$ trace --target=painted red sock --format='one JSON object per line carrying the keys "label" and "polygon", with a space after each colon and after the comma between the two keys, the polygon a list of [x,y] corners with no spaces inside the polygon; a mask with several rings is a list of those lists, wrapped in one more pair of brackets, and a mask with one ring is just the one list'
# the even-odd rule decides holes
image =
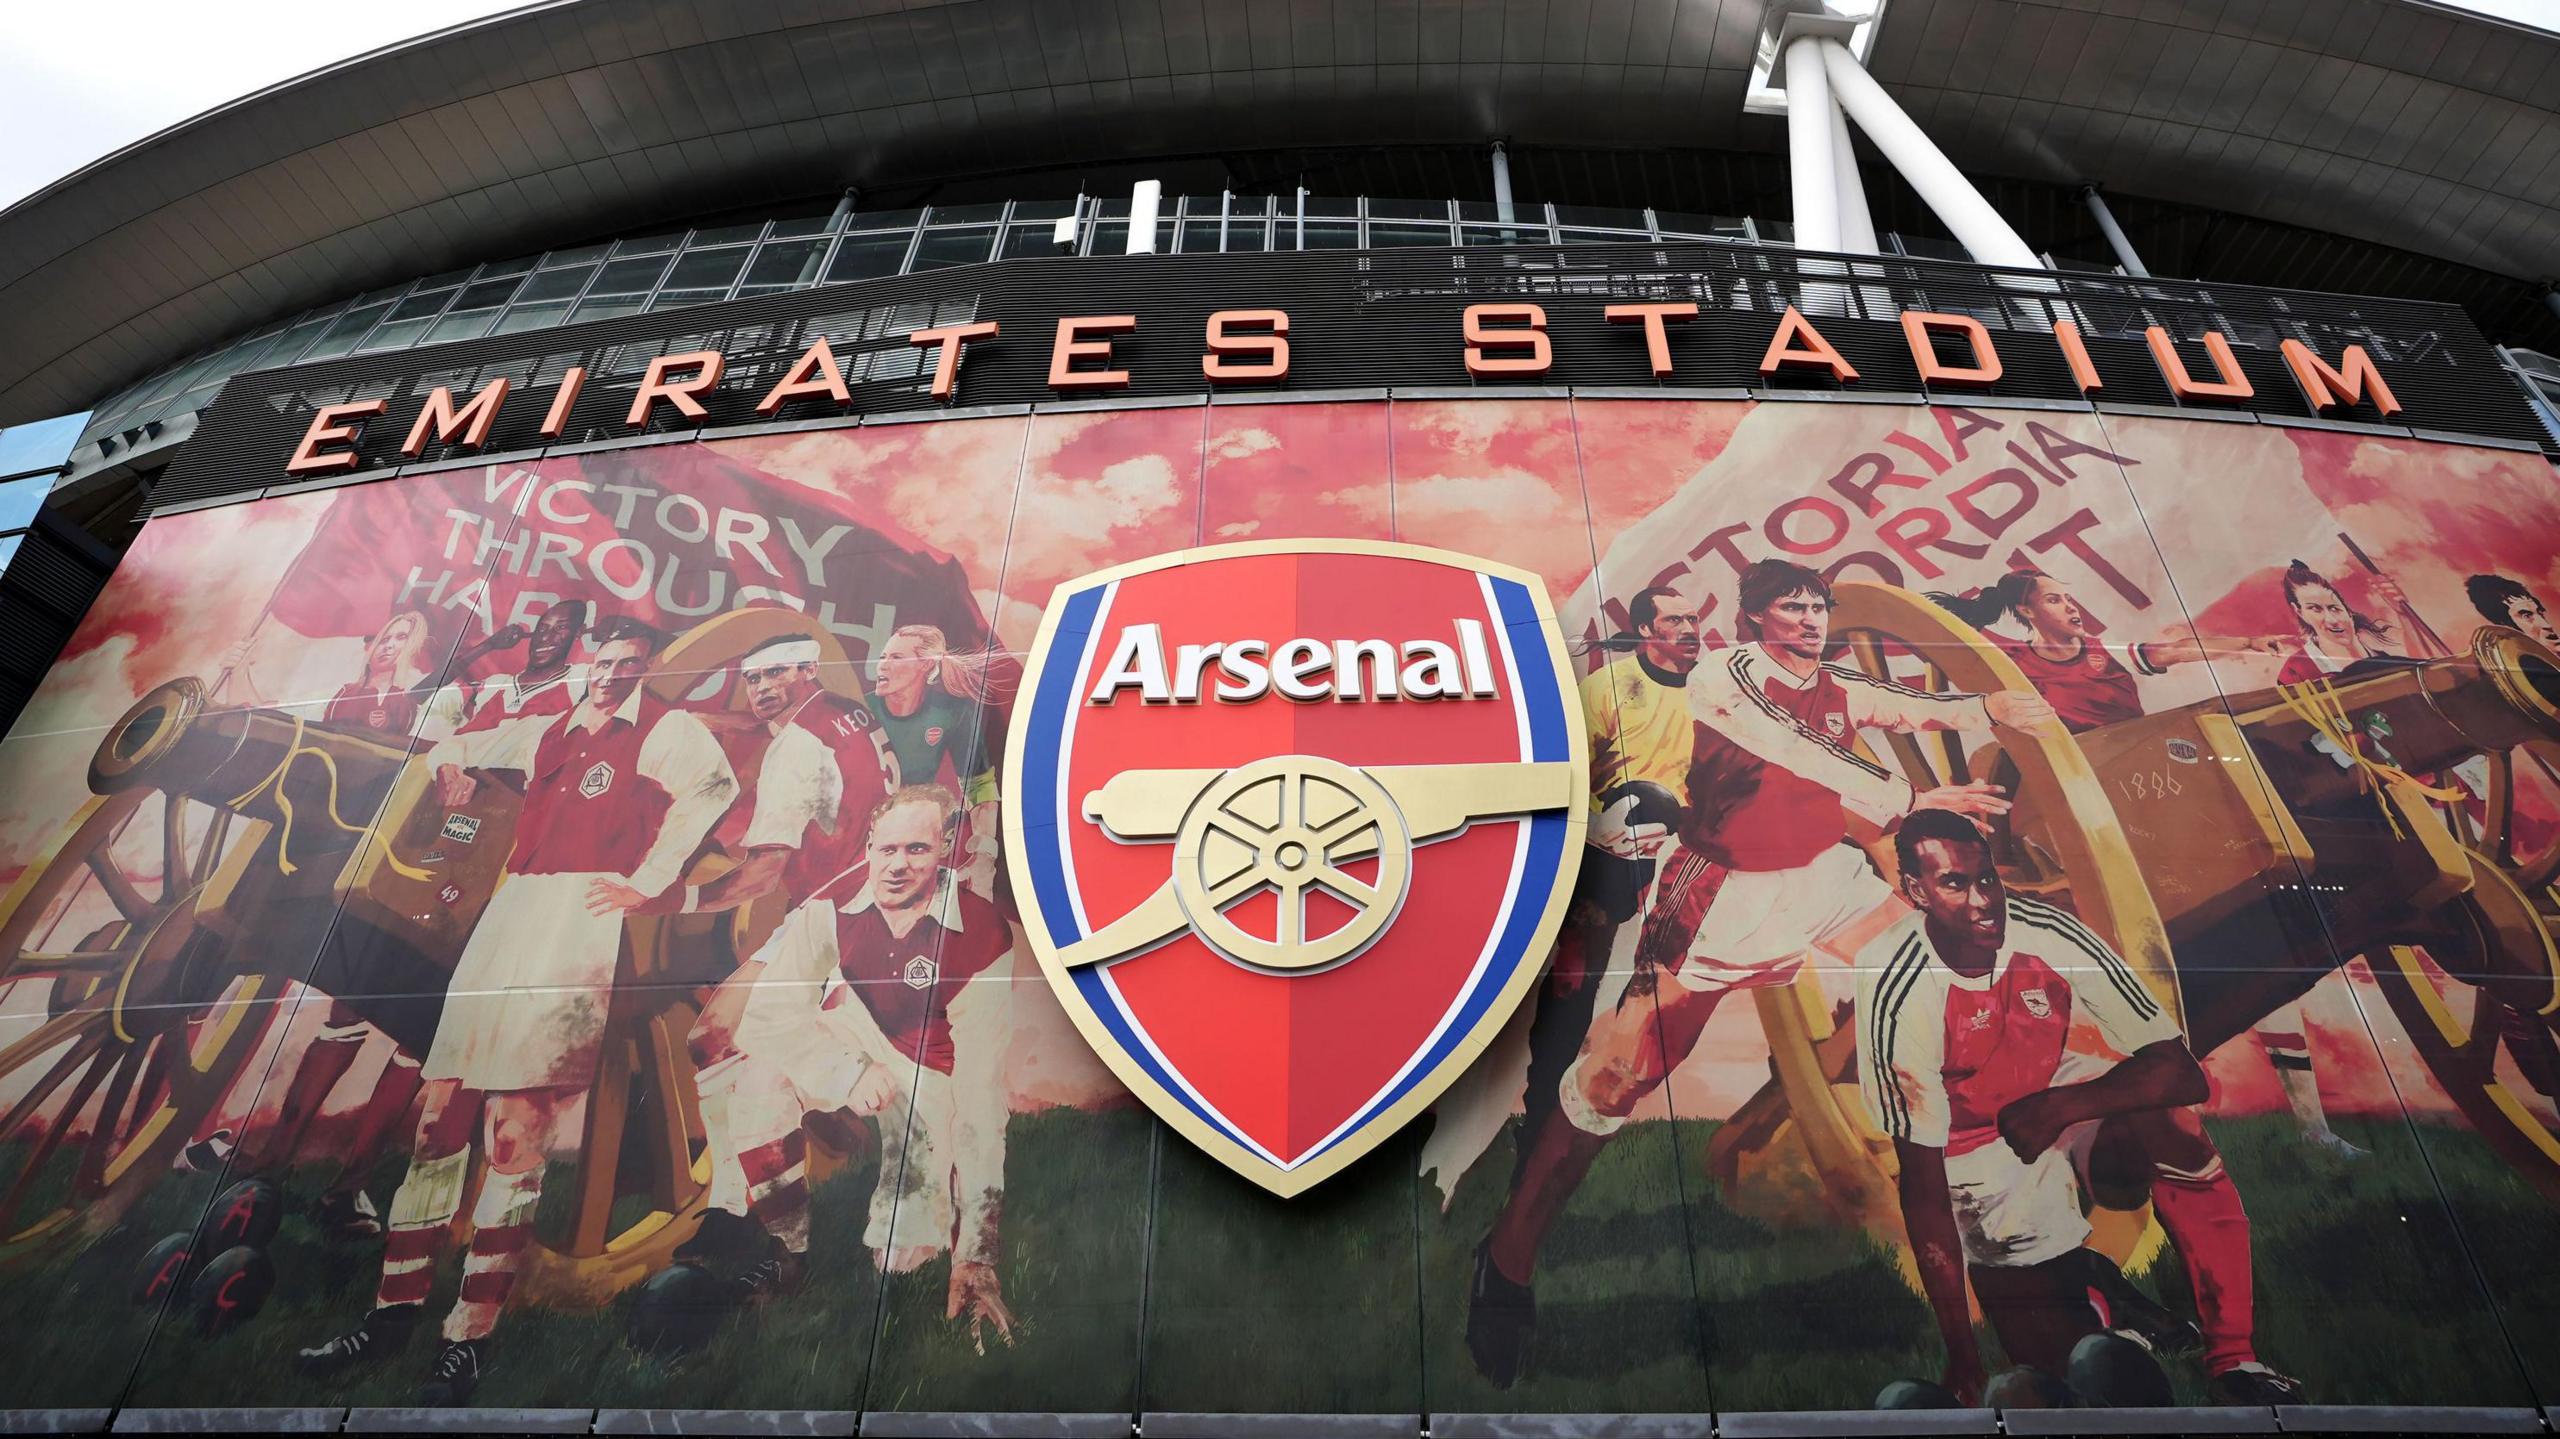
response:
{"label": "painted red sock", "polygon": [[809,1241],[809,1192],[803,1133],[795,1130],[779,1140],[747,1151],[739,1157],[749,1183],[749,1215],[793,1253],[806,1253]]}
{"label": "painted red sock", "polygon": [[529,1243],[545,1171],[539,1164],[525,1173],[511,1174],[491,1169],[483,1175],[481,1194],[473,1212],[475,1231],[465,1256],[463,1277],[456,1304],[443,1326],[443,1338],[456,1342],[487,1338],[509,1301]]}
{"label": "painted red sock", "polygon": [[2151,1192],[2155,1213],[2184,1261],[2195,1296],[2205,1344],[2204,1368],[2211,1375],[2257,1359],[2253,1346],[2254,1303],[2250,1225],[2241,1197],[2218,1158],[2203,1175],[2190,1176],[2161,1169]]}
{"label": "painted red sock", "polygon": [[420,1225],[396,1225],[388,1230],[379,1286],[375,1300],[377,1307],[424,1304],[434,1283],[436,1257],[447,1229],[444,1223]]}

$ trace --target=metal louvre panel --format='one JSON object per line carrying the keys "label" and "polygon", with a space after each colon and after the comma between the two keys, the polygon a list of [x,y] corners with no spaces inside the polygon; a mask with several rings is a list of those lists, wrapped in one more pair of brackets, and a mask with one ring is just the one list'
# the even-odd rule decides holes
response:
{"label": "metal louvre panel", "polygon": [[42,527],[24,533],[0,583],[9,593],[28,599],[67,620],[75,620],[85,613],[104,583],[105,571],[66,548]]}
{"label": "metal louvre panel", "polygon": [[[670,435],[763,422],[754,405],[819,335],[830,339],[853,402],[796,401],[771,418],[785,420],[930,411],[930,354],[905,339],[916,328],[983,319],[1004,329],[966,348],[957,402],[973,407],[1065,399],[1046,384],[1058,316],[1135,314],[1141,328],[1114,340],[1114,363],[1132,375],[1124,397],[1198,395],[1206,318],[1215,310],[1279,308],[1291,316],[1291,389],[1467,385],[1498,393],[1502,381],[1472,381],[1464,368],[1461,311],[1474,302],[1536,303],[1545,309],[1555,364],[1527,384],[1838,390],[1828,376],[1761,378],[1756,366],[1785,306],[1800,303],[1859,373],[1859,393],[1924,393],[1897,317],[1903,309],[1968,314],[1990,327],[2006,371],[1991,395],[2079,401],[2050,322],[2077,322],[2104,378],[2098,406],[2174,404],[2142,338],[2146,325],[2165,326],[2199,378],[2212,372],[2198,337],[2211,328],[2228,334],[2257,392],[2243,412],[2302,418],[2310,413],[2276,352],[2281,338],[2300,338],[2333,362],[2348,343],[2365,345],[2406,408],[2401,423],[2513,443],[2541,443],[2541,427],[2463,312],[2446,305],[1869,257],[1821,257],[1777,246],[1660,244],[1054,258],[983,264],[240,376],[230,381],[152,497],[159,509],[286,484],[285,462],[320,406],[380,396],[390,403],[362,432],[359,471],[390,467],[427,390],[443,383],[461,400],[501,373],[518,382],[482,451],[498,453],[622,438],[632,394],[652,357],[704,349],[724,351],[727,371],[697,423],[659,404],[651,428]],[[1675,374],[1659,383],[1647,371],[1639,328],[1605,320],[1610,302],[1694,301],[1701,318],[1670,327]],[[573,364],[590,371],[563,435],[548,442],[537,431],[562,373]],[[1944,390],[1929,398],[1959,404],[1976,391]],[[469,455],[430,445],[422,462]],[[2378,419],[2365,406],[2332,419]]]}
{"label": "metal louvre panel", "polygon": [[58,655],[74,628],[74,622],[21,595],[0,587],[0,673],[31,680],[40,678]]}

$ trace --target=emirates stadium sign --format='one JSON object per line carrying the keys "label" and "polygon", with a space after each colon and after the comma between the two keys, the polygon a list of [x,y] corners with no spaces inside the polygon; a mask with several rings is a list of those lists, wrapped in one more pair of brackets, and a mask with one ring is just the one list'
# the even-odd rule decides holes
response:
{"label": "emirates stadium sign", "polygon": [[1560,629],[1536,576],[1456,554],[1388,543],[1285,541],[1188,550],[1105,571],[1058,588],[1031,656],[1007,757],[1007,853],[1028,936],[1062,1002],[1099,1055],[1171,1125],[1240,1173],[1280,1195],[1297,1194],[1356,1159],[1422,1109],[1482,1050],[1527,992],[1560,924],[1582,852],[1587,745]]}

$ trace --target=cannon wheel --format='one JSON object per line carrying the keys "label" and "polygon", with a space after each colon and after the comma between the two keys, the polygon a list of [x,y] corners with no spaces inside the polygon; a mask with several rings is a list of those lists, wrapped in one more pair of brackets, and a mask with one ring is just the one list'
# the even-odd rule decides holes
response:
{"label": "cannon wheel", "polygon": [[[137,788],[89,799],[0,900],[0,984],[48,985],[48,1016],[0,1047],[0,1092],[11,1096],[0,1118],[0,1262],[54,1247],[70,1231],[95,1235],[111,1227],[152,1184],[238,1079],[265,1031],[255,1020],[273,996],[274,976],[223,974],[221,990],[207,998],[227,945],[199,923],[199,899],[261,844],[269,828],[172,794]],[[157,814],[159,873],[139,880],[129,873],[141,840],[121,844],[140,817]]]}
{"label": "cannon wheel", "polygon": [[2422,1061],[2485,1142],[2548,1198],[2560,1203],[2560,1046],[2553,1044],[2554,1024],[2560,1022],[2560,949],[2552,937],[2560,927],[2560,898],[2547,880],[2499,852],[2469,851],[2473,888],[2449,907],[2464,933],[2446,951],[2463,955],[2455,973],[2418,948],[2394,945],[2364,955],[2386,999]]}
{"label": "cannon wheel", "polygon": [[[2015,801],[1998,861],[2011,888],[2068,908],[2117,948],[2174,1016],[2181,1013],[2167,934],[2109,799],[2073,738],[2001,731],[1996,747],[1966,752],[1962,731],[1890,736],[1886,763],[1920,789],[1987,778],[2009,786]],[[1774,1053],[1773,1078],[1751,1104],[1783,1103],[1828,1194],[1851,1197],[1862,1221],[1900,1245],[1898,1214],[1887,1214],[1895,1166],[1890,1142],[1868,1119],[1854,1082],[1836,1082],[1854,1065],[1824,1066],[1811,1049],[1829,1032],[1816,980],[1808,974],[1791,1002],[1764,991],[1760,1011]],[[1970,627],[1909,591],[1874,583],[1846,582],[1837,585],[1832,633],[1847,649],[1846,663],[1870,675],[1937,692],[2034,692],[2015,664]],[[2154,1242],[2140,1213],[2098,1223],[2098,1245],[2128,1262]],[[1890,873],[1891,848],[1878,844],[1875,858]]]}
{"label": "cannon wheel", "polygon": [[[691,986],[714,984],[759,946],[784,917],[777,897],[728,914],[635,921],[629,925],[625,974],[601,1043],[596,1083],[589,1093],[565,1225],[538,1234],[523,1280],[530,1302],[580,1306],[601,1304],[665,1266],[697,1228],[706,1203],[713,1159],[705,1145],[688,1034],[699,1009]],[[834,636],[794,610],[753,609],[728,612],[690,629],[664,650],[650,688],[663,701],[745,710],[731,666],[751,648],[785,634],[816,634],[822,657],[823,684],[842,693],[858,694],[852,667]],[[697,860],[687,882],[704,884],[728,863],[716,850]]]}
{"label": "cannon wheel", "polygon": [[2519,770],[2538,771],[2560,788],[2560,743],[2538,741],[2514,750],[2488,752],[2484,757],[2488,769],[2489,791],[2483,801],[2483,818],[2473,842],[2528,892],[2540,892],[2560,876],[2560,831],[2550,835],[2538,849],[2521,849],[2516,821],[2516,799]]}
{"label": "cannon wheel", "polygon": [[2402,946],[2375,949],[2364,956],[2414,1049],[2481,1137],[2544,1195],[2560,1203],[2560,1026],[2560,883],[2560,834],[2528,849],[2517,821],[2518,780],[2536,772],[2560,786],[2560,655],[2513,629],[2485,625],[2472,636],[2471,655],[2513,708],[2532,719],[2539,734],[2519,747],[2485,753],[2488,783],[2477,826],[2464,805],[2446,805],[2448,824],[2466,843],[2471,885],[2436,915],[2446,933],[2423,950]]}

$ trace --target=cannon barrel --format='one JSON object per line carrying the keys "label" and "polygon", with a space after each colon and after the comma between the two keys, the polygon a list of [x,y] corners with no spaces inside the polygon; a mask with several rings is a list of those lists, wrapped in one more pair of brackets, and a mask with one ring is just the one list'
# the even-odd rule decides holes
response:
{"label": "cannon barrel", "polygon": [[106,733],[91,761],[88,782],[102,796],[147,787],[178,794],[254,819],[280,821],[300,817],[298,832],[320,848],[351,848],[358,830],[374,813],[408,758],[408,747],[320,725],[284,709],[210,707],[203,683],[191,677],[164,683],[140,698]]}
{"label": "cannon barrel", "polygon": [[2517,631],[2484,626],[2465,657],[2353,669],[2320,685],[2234,696],[2231,707],[2282,796],[2298,812],[2314,813],[2369,800],[2356,768],[2339,763],[2335,745],[2322,745],[2310,714],[2353,733],[2367,758],[2419,776],[2446,771],[2486,753],[2560,740],[2560,658]]}

